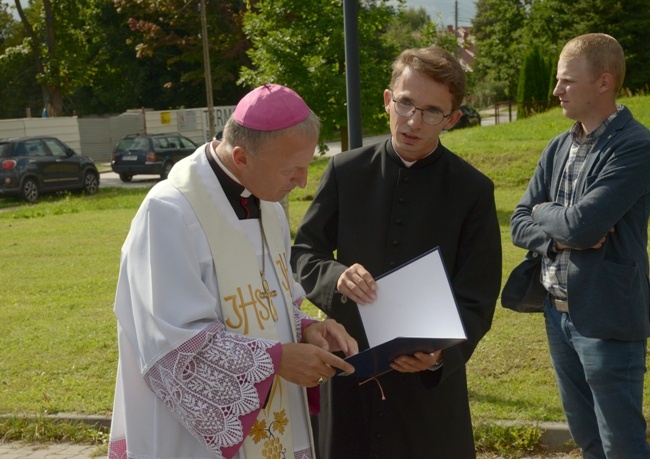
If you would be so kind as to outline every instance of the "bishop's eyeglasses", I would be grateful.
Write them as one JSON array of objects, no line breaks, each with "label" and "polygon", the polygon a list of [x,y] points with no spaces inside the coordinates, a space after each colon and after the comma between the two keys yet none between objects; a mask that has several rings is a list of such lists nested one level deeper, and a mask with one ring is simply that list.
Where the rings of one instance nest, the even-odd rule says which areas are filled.
[{"label": "bishop's eyeglasses", "polygon": [[420,111],[423,122],[431,126],[435,126],[441,123],[454,112],[445,115],[438,110],[432,108],[428,109],[417,108],[413,103],[405,99],[395,99],[391,90],[390,92],[391,98],[394,104],[395,110],[398,115],[405,118],[409,118],[413,116],[416,111]]}]

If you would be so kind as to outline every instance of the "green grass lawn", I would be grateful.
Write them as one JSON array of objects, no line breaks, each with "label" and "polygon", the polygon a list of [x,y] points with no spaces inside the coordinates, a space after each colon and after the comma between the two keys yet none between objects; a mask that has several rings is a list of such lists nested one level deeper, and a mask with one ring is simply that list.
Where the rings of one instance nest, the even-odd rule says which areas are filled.
[{"label": "green grass lawn", "polygon": [[[0,199],[0,251],[2,288],[0,294],[2,316],[0,328],[0,414],[37,414],[74,413],[109,415],[111,411],[117,361],[116,324],[112,309],[121,246],[146,189],[103,189],[93,196],[66,194],[49,197],[34,205],[23,205],[12,200]],[[472,411],[477,422],[492,420],[560,421],[564,419],[551,370],[541,315],[521,315],[498,307],[492,329],[479,345],[468,367]],[[504,251],[504,277],[523,256],[523,251],[510,244],[508,223],[511,212],[522,194],[542,149],[551,138],[571,125],[558,108],[537,117],[500,126],[466,129],[443,134],[443,143],[475,165],[494,180]],[[327,159],[319,158],[312,164],[309,187],[292,192],[289,209],[291,227],[294,232],[312,197]],[[637,97],[624,100],[638,119],[650,127],[650,97]],[[650,414],[650,384],[646,384],[646,413]]]}]

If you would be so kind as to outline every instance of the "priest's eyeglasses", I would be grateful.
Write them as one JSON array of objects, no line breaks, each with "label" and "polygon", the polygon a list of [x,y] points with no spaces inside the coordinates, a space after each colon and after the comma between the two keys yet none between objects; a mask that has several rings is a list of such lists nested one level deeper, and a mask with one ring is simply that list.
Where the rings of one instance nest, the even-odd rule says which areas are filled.
[{"label": "priest's eyeglasses", "polygon": [[391,90],[391,98],[394,104],[395,110],[398,115],[405,118],[411,118],[417,111],[421,112],[422,121],[431,126],[435,126],[443,122],[446,118],[450,117],[453,112],[445,115],[438,110],[432,108],[428,109],[417,108],[413,103],[405,99],[395,99]]}]

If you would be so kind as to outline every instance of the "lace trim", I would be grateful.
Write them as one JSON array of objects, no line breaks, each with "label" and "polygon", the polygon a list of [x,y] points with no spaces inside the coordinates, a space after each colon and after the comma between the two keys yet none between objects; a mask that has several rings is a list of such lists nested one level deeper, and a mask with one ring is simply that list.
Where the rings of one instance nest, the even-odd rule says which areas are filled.
[{"label": "lace trim", "polygon": [[274,341],[259,339],[225,332],[223,324],[216,322],[205,329],[157,362],[144,376],[145,381],[156,397],[162,401],[195,438],[203,442],[217,457],[222,458],[221,448],[234,446],[243,441],[244,437],[240,418],[261,408],[255,385],[274,374],[273,362],[267,350],[278,343]]},{"label": "lace trim", "polygon": [[303,450],[297,451],[294,452],[294,458],[297,459],[312,459],[311,448],[308,448]]},{"label": "lace trim", "polygon": [[297,342],[302,342],[302,330],[308,325],[316,321],[315,319],[305,314],[299,307],[295,306],[294,309],[294,323],[296,332]]},{"label": "lace trim", "polygon": [[[110,442],[108,454],[108,459],[127,459],[126,439],[120,439]],[[294,459],[313,459],[311,453],[311,448],[306,448],[306,449],[294,452]]]},{"label": "lace trim", "polygon": [[108,455],[108,459],[127,459],[127,454],[126,439],[120,439],[118,440],[110,441]]}]

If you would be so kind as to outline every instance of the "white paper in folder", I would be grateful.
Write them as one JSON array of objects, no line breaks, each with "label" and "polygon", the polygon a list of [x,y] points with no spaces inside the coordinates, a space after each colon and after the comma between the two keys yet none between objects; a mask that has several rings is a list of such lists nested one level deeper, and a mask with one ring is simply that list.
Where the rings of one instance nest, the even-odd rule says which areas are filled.
[{"label": "white paper in folder", "polygon": [[466,339],[466,335],[442,260],[440,250],[436,248],[388,273],[377,279],[377,298],[372,304],[358,306],[370,347],[376,346],[398,337],[441,338]]}]

